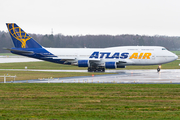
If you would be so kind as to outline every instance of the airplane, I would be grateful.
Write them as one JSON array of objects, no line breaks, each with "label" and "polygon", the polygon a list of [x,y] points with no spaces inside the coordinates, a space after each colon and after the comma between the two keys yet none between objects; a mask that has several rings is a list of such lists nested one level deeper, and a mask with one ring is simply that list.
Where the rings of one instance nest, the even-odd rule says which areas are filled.
[{"label": "airplane", "polygon": [[6,23],[8,29],[13,42],[15,47],[11,48],[5,48],[8,50],[12,53],[33,58],[60,64],[75,65],[79,67],[88,67],[88,72],[105,72],[105,69],[109,69],[124,68],[127,66],[134,65],[138,65],[142,66],[147,65],[159,65],[157,69],[158,73],[160,71],[162,63],[163,64],[168,63],[173,61],[177,59],[179,57],[173,53],[169,51],[164,47],[158,46],[121,46],[117,47],[101,48],[46,48],[42,46],[37,42],[23,30],[15,23]]}]

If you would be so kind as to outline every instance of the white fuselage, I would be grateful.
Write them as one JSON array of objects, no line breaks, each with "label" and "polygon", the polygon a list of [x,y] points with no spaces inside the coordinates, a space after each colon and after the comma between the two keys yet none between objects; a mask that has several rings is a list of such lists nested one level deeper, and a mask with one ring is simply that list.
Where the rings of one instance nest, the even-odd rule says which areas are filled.
[{"label": "white fuselage", "polygon": [[174,61],[175,60],[178,58],[175,54],[167,50],[163,47],[159,46],[123,46],[121,47],[100,48],[44,48],[47,50],[58,57],[56,58],[68,60],[70,61],[74,59],[79,60],[98,60],[99,64],[101,63],[114,61],[118,63],[118,62],[122,65],[158,65]]}]

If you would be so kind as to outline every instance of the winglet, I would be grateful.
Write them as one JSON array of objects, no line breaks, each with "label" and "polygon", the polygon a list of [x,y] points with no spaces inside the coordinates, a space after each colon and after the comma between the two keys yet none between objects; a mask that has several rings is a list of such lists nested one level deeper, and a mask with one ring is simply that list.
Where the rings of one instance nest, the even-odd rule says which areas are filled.
[{"label": "winglet", "polygon": [[14,23],[6,23],[8,29],[11,37],[13,41],[15,47],[18,48],[42,48],[42,46],[38,43],[24,31],[18,26]]}]

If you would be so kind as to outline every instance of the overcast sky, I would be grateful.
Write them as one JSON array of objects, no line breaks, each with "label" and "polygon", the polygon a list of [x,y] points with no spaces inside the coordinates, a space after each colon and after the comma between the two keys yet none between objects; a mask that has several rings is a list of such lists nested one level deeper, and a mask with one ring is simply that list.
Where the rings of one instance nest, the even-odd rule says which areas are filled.
[{"label": "overcast sky", "polygon": [[152,35],[180,36],[180,0],[0,0],[0,30],[8,31],[7,30],[5,23],[11,22],[16,23],[24,30],[28,33],[45,34],[51,34],[52,27],[54,34],[60,33],[66,35],[84,35],[89,34],[93,35],[104,34],[114,35],[127,34]]}]

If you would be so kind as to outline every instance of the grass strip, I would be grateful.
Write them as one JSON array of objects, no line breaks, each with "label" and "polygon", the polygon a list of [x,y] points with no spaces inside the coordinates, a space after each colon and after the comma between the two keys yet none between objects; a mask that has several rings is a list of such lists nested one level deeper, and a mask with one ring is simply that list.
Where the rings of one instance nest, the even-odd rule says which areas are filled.
[{"label": "grass strip", "polygon": [[0,119],[88,119],[126,119],[166,119],[180,119],[180,88],[178,84],[81,84],[71,84],[59,83],[55,84],[51,83],[47,84],[30,84],[25,83],[21,84],[0,84]]},{"label": "grass strip", "polygon": [[[46,78],[58,78],[67,77],[82,76],[91,76],[92,74],[96,75],[111,74],[113,73],[90,73],[86,72],[88,73],[74,72],[45,72],[29,71],[0,71],[0,76],[6,75],[9,76],[7,75],[15,76],[16,74],[17,78],[16,76],[15,80],[26,80],[37,79],[41,78],[39,79]],[[14,80],[14,78],[7,78],[7,81],[11,81]],[[3,82],[4,80],[4,79],[2,76],[0,79],[0,82]]]}]

